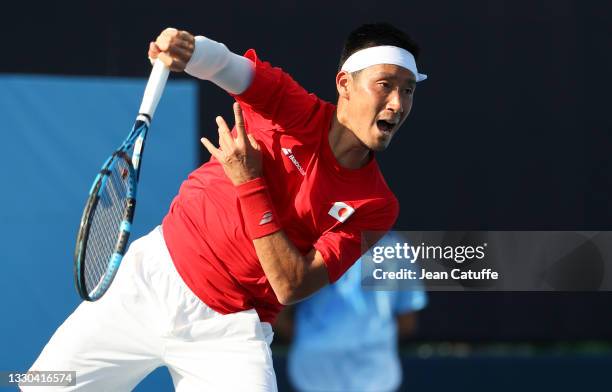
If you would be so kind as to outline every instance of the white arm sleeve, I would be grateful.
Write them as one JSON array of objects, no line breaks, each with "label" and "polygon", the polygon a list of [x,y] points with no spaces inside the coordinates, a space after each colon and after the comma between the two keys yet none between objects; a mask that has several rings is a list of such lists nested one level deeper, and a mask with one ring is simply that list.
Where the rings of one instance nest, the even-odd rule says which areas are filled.
[{"label": "white arm sleeve", "polygon": [[195,36],[195,48],[191,58],[186,66],[185,71],[189,74],[200,79],[211,81],[228,92],[234,94],[239,94],[245,91],[249,86],[252,80],[254,71],[254,64],[249,60],[232,52],[223,44],[202,36]]}]

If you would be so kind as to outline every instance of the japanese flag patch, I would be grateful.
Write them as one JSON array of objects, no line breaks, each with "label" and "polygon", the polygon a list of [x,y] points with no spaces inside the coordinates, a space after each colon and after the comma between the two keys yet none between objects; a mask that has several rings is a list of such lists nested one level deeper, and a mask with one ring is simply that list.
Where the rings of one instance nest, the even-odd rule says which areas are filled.
[{"label": "japanese flag patch", "polygon": [[354,212],[354,208],[343,202],[335,202],[331,208],[327,213],[332,217],[342,223],[346,221]]}]

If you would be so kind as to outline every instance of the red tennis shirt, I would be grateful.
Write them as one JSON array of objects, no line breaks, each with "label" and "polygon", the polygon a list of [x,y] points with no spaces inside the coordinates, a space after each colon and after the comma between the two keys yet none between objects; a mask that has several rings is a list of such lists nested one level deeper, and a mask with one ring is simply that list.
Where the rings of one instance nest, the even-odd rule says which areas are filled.
[{"label": "red tennis shirt", "polygon": [[[284,71],[258,59],[255,51],[250,50],[244,55],[255,63],[254,77],[248,89],[236,98],[241,105],[247,130],[256,138],[262,148],[264,177],[279,220],[288,238],[304,255],[314,247],[323,255],[330,282],[336,281],[361,255],[361,234],[367,230],[388,231],[398,216],[399,203],[387,185],[374,158],[362,168],[353,170],[340,167],[327,140],[336,106],[307,92]],[[193,172],[185,180],[162,223],[164,238],[177,271],[191,290],[205,303],[217,312],[227,314],[255,308],[262,321],[272,322],[282,306],[278,301],[257,257],[254,246],[246,231],[236,191],[217,160],[213,158]]]}]

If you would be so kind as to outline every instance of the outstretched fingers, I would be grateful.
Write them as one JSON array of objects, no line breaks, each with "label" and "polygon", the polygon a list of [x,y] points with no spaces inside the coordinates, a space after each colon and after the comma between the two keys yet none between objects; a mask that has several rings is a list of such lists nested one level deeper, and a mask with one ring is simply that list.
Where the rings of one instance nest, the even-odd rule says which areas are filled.
[{"label": "outstretched fingers", "polygon": [[233,107],[237,137],[242,143],[246,144],[247,139],[245,126],[241,108],[239,102],[234,102]]},{"label": "outstretched fingers", "polygon": [[253,138],[252,134],[247,134],[248,139],[251,146],[254,150],[259,151],[260,151],[260,147],[258,143],[254,137]]},{"label": "outstretched fingers", "polygon": [[219,144],[222,150],[231,151],[231,148],[235,145],[234,140],[231,134],[231,130],[225,121],[220,115],[215,118],[218,127],[219,139]]},{"label": "outstretched fingers", "polygon": [[211,155],[217,159],[217,160],[221,160],[221,150],[215,147],[207,138],[203,137],[200,140],[201,142]]},{"label": "outstretched fingers", "polygon": [[[204,138],[201,139],[202,144],[208,149],[210,153],[218,159],[222,156],[229,154],[233,154],[237,152],[244,154],[249,147],[258,151],[260,150],[258,142],[254,139],[252,135],[246,133],[246,128],[241,108],[239,104],[235,101],[233,108],[235,120],[236,138],[233,137],[231,130],[223,117],[217,116],[215,120],[218,127],[219,141],[219,148],[216,148],[208,139]],[[219,154],[218,156],[214,154]]]}]

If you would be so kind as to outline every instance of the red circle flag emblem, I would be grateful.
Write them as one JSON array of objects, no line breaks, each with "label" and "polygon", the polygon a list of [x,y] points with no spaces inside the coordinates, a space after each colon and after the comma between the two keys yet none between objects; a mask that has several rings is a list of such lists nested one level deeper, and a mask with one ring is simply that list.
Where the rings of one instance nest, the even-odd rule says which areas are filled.
[{"label": "red circle flag emblem", "polygon": [[328,214],[340,222],[344,222],[353,214],[355,210],[350,206],[346,203],[342,202],[335,202],[331,208],[328,212]]}]

